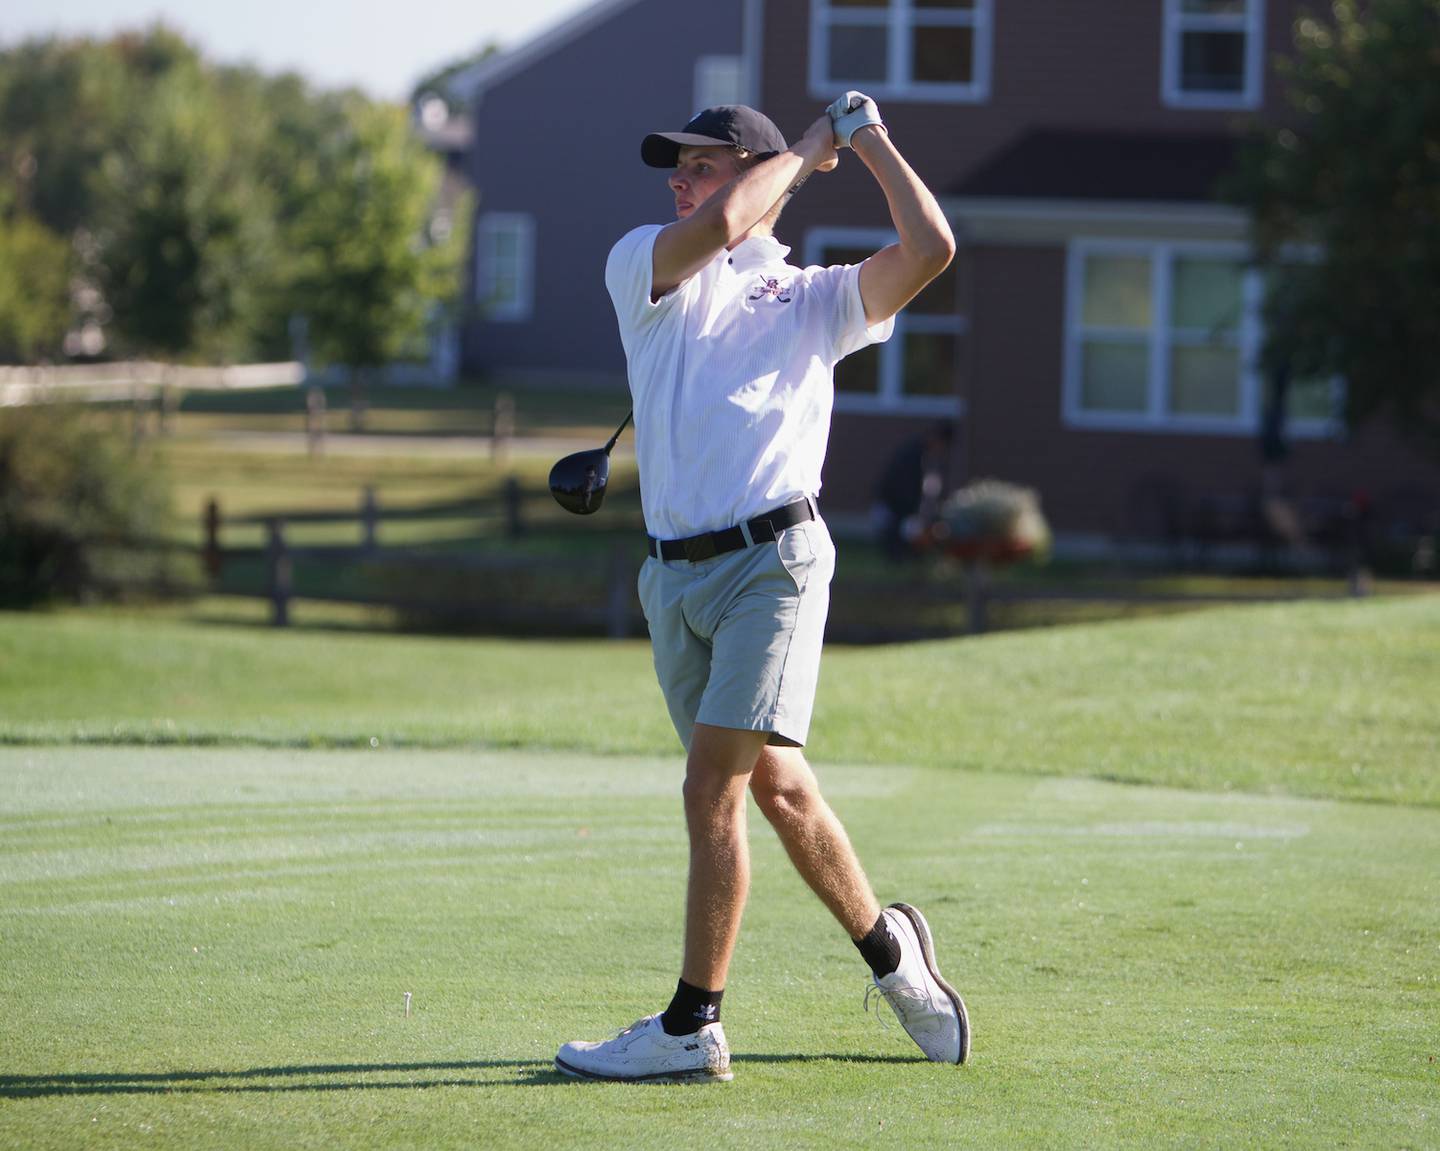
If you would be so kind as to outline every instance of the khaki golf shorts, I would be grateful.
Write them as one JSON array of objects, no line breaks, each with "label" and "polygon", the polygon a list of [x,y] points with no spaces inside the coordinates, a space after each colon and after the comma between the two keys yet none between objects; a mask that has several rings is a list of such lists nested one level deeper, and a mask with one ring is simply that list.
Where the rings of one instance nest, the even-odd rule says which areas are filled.
[{"label": "khaki golf shorts", "polygon": [[655,668],[675,729],[688,751],[695,723],[771,733],[770,744],[804,746],[811,719],[836,548],[823,521],[816,519],[784,529],[779,538],[700,561],[645,559],[637,587],[651,636]]}]

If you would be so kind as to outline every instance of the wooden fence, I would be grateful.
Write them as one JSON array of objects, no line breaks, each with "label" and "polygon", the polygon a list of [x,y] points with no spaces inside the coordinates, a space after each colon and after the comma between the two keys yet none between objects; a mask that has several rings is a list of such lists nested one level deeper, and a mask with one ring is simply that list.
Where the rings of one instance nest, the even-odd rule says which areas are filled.
[{"label": "wooden fence", "polygon": [[190,367],[148,361],[43,367],[0,367],[0,407],[55,401],[160,402],[187,391],[233,392],[295,387],[307,382],[306,366],[298,361],[213,367]]},{"label": "wooden fence", "polygon": [[[623,639],[644,630],[634,586],[644,552],[637,532],[578,555],[530,555],[514,551],[437,551],[426,547],[380,546],[380,526],[387,517],[483,515],[495,519],[506,541],[519,541],[530,533],[528,506],[533,499],[550,500],[548,493],[528,492],[511,476],[495,501],[466,501],[385,512],[373,488],[363,489],[355,512],[307,512],[225,520],[217,501],[211,500],[203,515],[202,564],[213,585],[231,594],[263,596],[271,604],[271,621],[278,628],[290,625],[295,598],[312,598],[390,608],[421,622],[522,633],[597,634]],[[354,524],[358,542],[352,546],[295,546],[290,537],[295,525]],[[223,538],[228,527],[262,525],[265,540],[261,549],[226,548]],[[262,566],[259,579],[234,581],[226,573],[238,563],[252,563],[258,557]],[[300,573],[326,573],[332,578],[323,592],[305,591]],[[355,580],[333,579],[348,572]]]},{"label": "wooden fence", "polygon": [[[496,500],[384,510],[373,488],[362,491],[354,511],[244,517],[225,524],[214,502],[205,513],[203,563],[215,585],[228,593],[266,598],[274,626],[289,626],[297,597],[393,608],[418,627],[523,634],[643,636],[646,630],[634,587],[645,554],[638,530],[591,538],[592,548],[536,556],[517,549],[530,532],[531,500],[550,500],[547,492],[523,490],[513,478]],[[1001,578],[995,567],[979,561],[961,565],[948,580],[926,580],[915,566],[886,577],[840,574],[833,586],[829,638],[839,642],[867,643],[979,633],[1040,607],[1060,619],[1086,604],[1122,610],[1269,602],[1368,594],[1368,583],[1360,570],[1316,588],[1198,592],[1146,588],[1128,580],[1092,581],[1068,587]],[[495,550],[438,551],[428,547],[381,546],[382,522],[420,515],[472,515],[493,518],[509,545]],[[296,546],[291,537],[293,528],[321,524],[354,524],[354,545]],[[225,548],[224,531],[240,526],[263,528],[262,547]],[[243,579],[227,578],[227,569],[239,563],[248,566]],[[323,577],[326,587],[306,586],[306,575]]]}]

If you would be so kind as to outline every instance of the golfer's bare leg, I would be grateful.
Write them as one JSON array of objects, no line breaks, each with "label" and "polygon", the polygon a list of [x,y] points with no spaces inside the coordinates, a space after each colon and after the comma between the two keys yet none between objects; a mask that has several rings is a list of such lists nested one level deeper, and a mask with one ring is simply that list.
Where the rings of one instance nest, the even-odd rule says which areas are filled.
[{"label": "golfer's bare leg", "polygon": [[853,939],[863,938],[879,918],[880,908],[842,824],[822,796],[816,779],[799,748],[765,746],[749,782],[759,808],[775,829],[796,869]]},{"label": "golfer's bare leg", "polygon": [[690,846],[683,980],[695,987],[710,990],[723,990],[739,928],[749,884],[749,860],[746,833],[746,787],[768,734],[696,724],[693,731],[684,786],[684,800]]}]

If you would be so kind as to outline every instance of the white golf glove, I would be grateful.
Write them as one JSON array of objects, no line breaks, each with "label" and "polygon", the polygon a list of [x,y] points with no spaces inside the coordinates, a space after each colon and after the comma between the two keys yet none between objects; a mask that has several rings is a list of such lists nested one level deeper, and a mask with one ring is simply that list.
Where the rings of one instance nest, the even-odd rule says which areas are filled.
[{"label": "white golf glove", "polygon": [[865,126],[874,125],[886,130],[875,101],[860,91],[848,91],[826,109],[833,123],[836,149],[850,147],[854,132]]}]

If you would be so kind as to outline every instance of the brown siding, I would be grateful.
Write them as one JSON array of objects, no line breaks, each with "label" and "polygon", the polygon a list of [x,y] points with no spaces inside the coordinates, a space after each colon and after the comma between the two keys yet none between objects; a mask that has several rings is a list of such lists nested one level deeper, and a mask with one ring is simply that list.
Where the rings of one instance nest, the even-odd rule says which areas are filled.
[{"label": "brown siding", "polygon": [[[1141,527],[1138,506],[1160,484],[1173,484],[1192,505],[1199,497],[1249,497],[1260,488],[1260,456],[1256,437],[1070,430],[1061,423],[1065,250],[1054,247],[972,247],[959,252],[963,310],[972,320],[959,390],[969,404],[957,451],[969,477],[992,476],[1036,487],[1056,531],[1123,536]],[[1243,114],[1166,108],[1161,95],[1162,7],[1158,0],[1116,0],[1086,5],[1067,0],[995,0],[991,97],[982,105],[881,102],[893,138],[930,187],[942,194],[1030,129],[1046,127],[1181,135],[1239,131]],[[1363,429],[1347,442],[1303,441],[1295,445],[1285,471],[1287,485],[1299,497],[1342,497],[1364,490],[1381,505],[1401,489],[1419,489],[1440,503],[1440,470],[1405,447],[1383,425]],[[810,0],[772,0],[766,6],[761,103],[788,135],[799,135],[826,103],[807,91]],[[826,475],[825,505],[840,512],[863,509],[891,451],[933,422],[923,417],[836,414]],[[833,175],[812,179],[781,221],[782,237],[798,246],[806,229],[819,226],[883,227],[889,219],[882,195],[859,163],[848,158]],[[1296,0],[1267,0],[1265,116],[1286,115],[1273,57],[1289,50]]]},{"label": "brown siding", "polygon": [[[976,284],[984,285],[973,302],[974,373],[965,438],[971,452],[971,476],[992,476],[1038,488],[1051,526],[1063,532],[1126,536],[1140,529],[1138,508],[1157,481],[1175,485],[1192,505],[1201,496],[1248,499],[1260,491],[1260,459],[1258,437],[1069,429],[1062,423],[1062,397],[1065,251],[1061,248],[987,247],[961,254],[972,261]],[[1296,441],[1284,472],[1290,492],[1301,499],[1339,499],[1364,491],[1384,508],[1402,488],[1437,490],[1437,468],[1403,446],[1382,426],[1372,426],[1348,440]]]},{"label": "brown siding", "polygon": [[830,443],[823,478],[821,504],[826,510],[851,515],[866,511],[872,501],[876,485],[892,454],[906,441],[923,434],[936,420],[922,417],[897,417],[839,413],[833,418]]},{"label": "brown siding", "polygon": [[[1063,533],[1127,537],[1155,530],[1146,505],[1164,485],[1175,489],[1193,514],[1199,500],[1251,501],[1261,489],[1258,437],[1067,429],[1062,419],[1065,250],[1059,247],[991,247],[962,250],[969,279],[983,286],[971,303],[972,329],[964,394],[968,416],[961,422],[955,472],[958,479],[992,477],[1036,488],[1051,527]],[[1378,424],[1343,440],[1296,440],[1283,472],[1289,493],[1301,500],[1337,500],[1365,492],[1384,514],[1407,489],[1427,492],[1436,503],[1440,471]],[[839,513],[863,511],[891,452],[935,422],[930,418],[837,413],[834,420],[824,493],[825,506]]]},{"label": "brown siding", "polygon": [[[1031,127],[1047,126],[1143,132],[1211,133],[1239,127],[1242,113],[1168,108],[1162,103],[1161,74],[1163,18],[1160,0],[1116,0],[1083,4],[1068,0],[995,0],[990,99],[982,104],[883,102],[882,110],[896,142],[934,190],[952,188],[997,149]],[[810,0],[772,0],[766,5],[762,92],[764,107],[787,134],[799,135],[827,103],[808,94]],[[1297,6],[1292,0],[1269,0],[1266,6],[1266,59],[1290,48],[1289,28]],[[862,175],[852,163],[816,185],[837,183],[835,202],[851,196]],[[1280,82],[1271,63],[1262,84],[1266,115],[1282,106]],[[806,188],[815,213],[834,206]],[[797,216],[810,214],[797,203]]]}]

